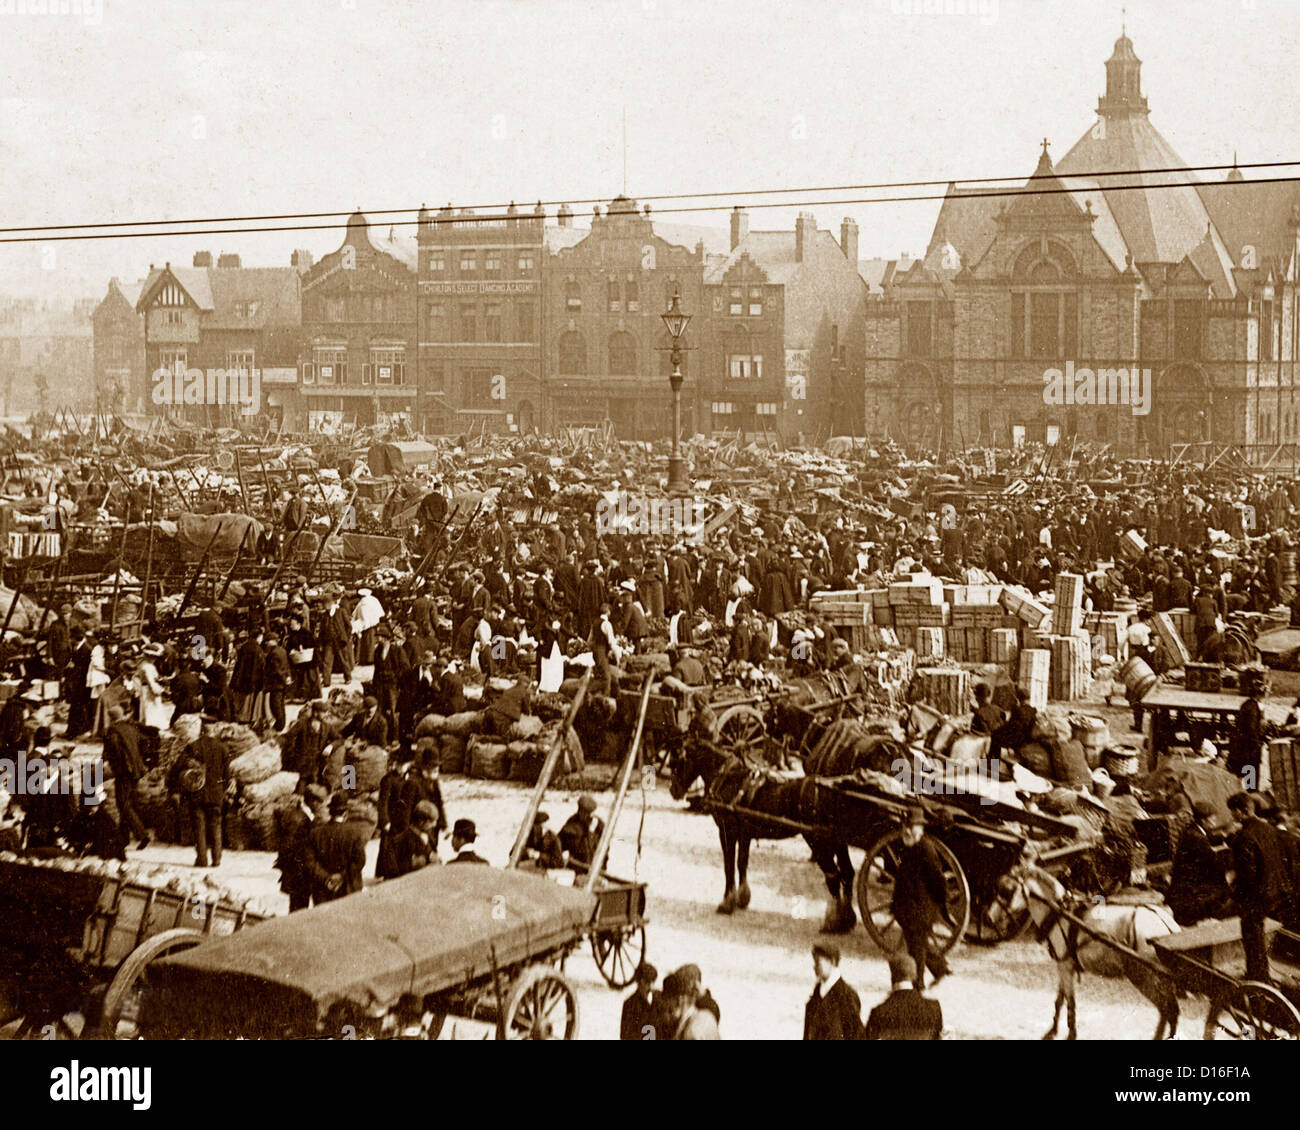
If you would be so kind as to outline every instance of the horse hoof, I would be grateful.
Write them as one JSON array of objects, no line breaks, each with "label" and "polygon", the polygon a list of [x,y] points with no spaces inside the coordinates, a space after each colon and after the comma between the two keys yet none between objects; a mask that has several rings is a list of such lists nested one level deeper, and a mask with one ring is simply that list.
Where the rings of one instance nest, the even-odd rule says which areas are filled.
[{"label": "horse hoof", "polygon": [[1055,1040],[1056,1036],[1056,1031],[1049,1031],[1040,1038],[1044,1041],[1051,1041]]},{"label": "horse hoof", "polygon": [[733,915],[735,907],[731,900],[728,899],[719,904],[716,909],[716,913],[723,915]]},{"label": "horse hoof", "polygon": [[736,906],[740,909],[746,909],[750,905],[751,897],[750,889],[746,883],[745,885],[740,886],[736,901]]}]

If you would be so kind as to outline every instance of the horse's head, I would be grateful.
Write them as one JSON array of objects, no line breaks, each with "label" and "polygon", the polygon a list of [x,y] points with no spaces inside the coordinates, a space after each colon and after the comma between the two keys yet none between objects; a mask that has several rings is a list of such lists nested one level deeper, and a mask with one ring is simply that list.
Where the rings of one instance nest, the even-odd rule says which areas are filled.
[{"label": "horse's head", "polygon": [[702,777],[706,786],[712,781],[727,755],[710,742],[689,736],[681,745],[670,765],[670,794],[674,800],[682,800],[696,780]]},{"label": "horse's head", "polygon": [[1066,890],[1054,877],[1039,866],[1035,849],[1030,845],[1026,845],[1017,861],[998,882],[997,886],[1000,899],[1009,912],[1018,912],[1028,908],[1031,913],[1036,910],[1041,911],[1060,902]]}]

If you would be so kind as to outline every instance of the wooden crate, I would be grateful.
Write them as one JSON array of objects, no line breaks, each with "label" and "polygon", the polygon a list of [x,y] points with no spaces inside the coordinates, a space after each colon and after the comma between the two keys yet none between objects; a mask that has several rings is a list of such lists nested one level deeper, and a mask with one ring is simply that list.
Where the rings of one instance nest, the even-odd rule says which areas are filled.
[{"label": "wooden crate", "polygon": [[1270,787],[1279,806],[1286,811],[1300,812],[1300,753],[1292,739],[1275,739],[1268,742],[1268,761],[1270,777]]},{"label": "wooden crate", "polygon": [[1037,709],[1042,709],[1048,706],[1050,683],[1051,651],[1032,648],[1021,651],[1019,657],[1019,687],[1029,695],[1030,704]]}]

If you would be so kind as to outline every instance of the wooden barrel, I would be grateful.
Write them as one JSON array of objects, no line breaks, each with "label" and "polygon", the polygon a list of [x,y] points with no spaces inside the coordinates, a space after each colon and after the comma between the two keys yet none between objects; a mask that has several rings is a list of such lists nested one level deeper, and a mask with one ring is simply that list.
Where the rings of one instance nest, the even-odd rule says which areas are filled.
[{"label": "wooden barrel", "polygon": [[1279,555],[1282,568],[1282,583],[1286,586],[1295,588],[1300,580],[1300,575],[1297,571],[1297,554],[1295,549],[1284,549]]},{"label": "wooden barrel", "polygon": [[1131,616],[1136,614],[1138,603],[1136,600],[1130,597],[1116,597],[1114,601],[1114,611],[1117,613],[1124,613]]},{"label": "wooden barrel", "polygon": [[1119,675],[1127,690],[1129,701],[1138,702],[1157,682],[1157,677],[1147,662],[1139,656],[1132,656],[1119,668]]}]

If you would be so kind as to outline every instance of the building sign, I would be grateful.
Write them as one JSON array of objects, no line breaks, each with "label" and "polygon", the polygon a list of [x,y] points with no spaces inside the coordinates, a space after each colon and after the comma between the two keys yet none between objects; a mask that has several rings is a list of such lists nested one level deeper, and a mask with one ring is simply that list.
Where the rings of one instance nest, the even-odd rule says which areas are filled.
[{"label": "building sign", "polygon": [[276,368],[265,368],[261,370],[263,384],[272,383],[295,384],[297,380],[298,371],[296,367],[278,367]]},{"label": "building sign", "polygon": [[532,294],[536,292],[536,282],[532,280],[514,280],[508,281],[488,280],[479,282],[421,282],[421,287],[429,293],[442,294],[478,294],[501,295]]}]

